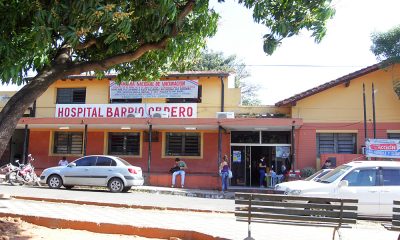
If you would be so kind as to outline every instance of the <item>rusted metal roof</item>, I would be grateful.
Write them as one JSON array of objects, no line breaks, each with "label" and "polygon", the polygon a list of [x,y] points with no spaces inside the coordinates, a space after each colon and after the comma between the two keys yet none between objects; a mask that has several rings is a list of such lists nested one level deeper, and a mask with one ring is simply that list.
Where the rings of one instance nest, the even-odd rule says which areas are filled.
[{"label": "rusted metal roof", "polygon": [[381,62],[367,67],[349,74],[341,77],[337,79],[323,84],[303,92],[281,101],[275,103],[275,106],[283,106],[289,104],[293,104],[300,100],[321,92],[328,89],[341,84],[349,84],[350,81],[354,79],[365,75],[378,70],[383,66],[388,64],[386,63]]}]

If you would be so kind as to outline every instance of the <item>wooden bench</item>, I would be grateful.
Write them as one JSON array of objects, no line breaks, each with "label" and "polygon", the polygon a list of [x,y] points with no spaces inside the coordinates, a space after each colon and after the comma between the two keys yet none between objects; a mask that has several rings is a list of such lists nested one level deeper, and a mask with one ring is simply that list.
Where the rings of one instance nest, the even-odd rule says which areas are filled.
[{"label": "wooden bench", "polygon": [[248,221],[248,237],[245,239],[253,239],[251,236],[251,222],[297,225],[306,226],[319,226],[334,227],[333,240],[335,237],[335,233],[338,232],[340,238],[339,228],[344,227],[351,227],[347,224],[352,224],[356,223],[357,213],[357,206],[358,200],[352,199],[317,198],[271,194],[235,193],[235,215],[237,221]]},{"label": "wooden bench", "polygon": [[400,231],[400,201],[394,200],[393,203],[393,210],[392,223],[390,227],[390,230],[393,230]]}]

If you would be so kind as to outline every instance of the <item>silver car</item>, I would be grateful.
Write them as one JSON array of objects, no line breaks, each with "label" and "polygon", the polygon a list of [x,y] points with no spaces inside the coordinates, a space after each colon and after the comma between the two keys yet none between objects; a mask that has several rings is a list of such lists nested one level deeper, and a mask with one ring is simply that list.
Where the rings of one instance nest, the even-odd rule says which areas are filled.
[{"label": "silver car", "polygon": [[90,156],[85,156],[74,161],[65,166],[61,166],[48,168],[43,171],[40,177],[40,182],[44,184],[48,184],[49,187],[55,189],[64,186],[67,190],[77,185],[92,186],[106,186],[112,192],[126,192],[130,190],[132,186],[139,186],[143,185],[144,181],[141,168],[132,165],[126,161],[118,157],[105,155],[92,155]]}]

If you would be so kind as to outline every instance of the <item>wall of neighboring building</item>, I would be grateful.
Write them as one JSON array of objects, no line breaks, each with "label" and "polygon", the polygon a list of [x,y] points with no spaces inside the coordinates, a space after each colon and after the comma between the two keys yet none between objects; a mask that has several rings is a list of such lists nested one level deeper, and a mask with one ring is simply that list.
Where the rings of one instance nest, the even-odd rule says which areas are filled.
[{"label": "wall of neighboring building", "polygon": [[[362,147],[365,143],[363,117],[363,83],[365,84],[366,92],[367,120],[368,138],[373,138],[372,111],[372,83],[374,83],[375,90],[376,126],[376,138],[387,138],[390,131],[400,131],[400,100],[394,91],[393,86],[393,81],[395,76],[400,77],[400,65],[377,71],[352,80],[347,88],[344,83],[298,101],[292,108],[292,117],[298,117],[303,119],[304,124],[296,133],[297,167],[300,169],[309,166],[319,168],[328,157],[336,157],[338,164],[350,161],[357,158],[362,158]],[[356,134],[356,151],[352,154],[340,154],[334,153],[317,155],[317,144],[316,139],[317,133],[352,133]]]},{"label": "wall of neighboring building", "polygon": [[351,81],[348,87],[344,84],[333,87],[298,101],[292,108],[292,117],[297,118],[302,118],[304,122],[326,123],[327,122],[354,122],[363,121],[363,83],[365,84],[366,102],[367,120],[372,122],[372,84],[373,82],[376,92],[375,96],[376,118],[378,122],[400,122],[400,101],[393,88],[393,81],[396,77],[400,78],[400,63],[394,67],[389,67],[385,69],[373,72]]}]

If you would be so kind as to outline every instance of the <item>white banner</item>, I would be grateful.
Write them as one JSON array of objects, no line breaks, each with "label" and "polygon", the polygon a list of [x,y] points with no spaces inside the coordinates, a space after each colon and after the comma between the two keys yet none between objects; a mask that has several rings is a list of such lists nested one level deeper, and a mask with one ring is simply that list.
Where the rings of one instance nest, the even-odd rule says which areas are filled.
[{"label": "white banner", "polygon": [[122,82],[119,84],[113,81],[110,81],[110,99],[129,99],[152,98],[198,98],[198,80],[174,80],[172,81],[140,81]]},{"label": "white banner", "polygon": [[398,139],[368,139],[366,142],[366,156],[369,157],[390,158],[400,158],[400,140]]},{"label": "white banner", "polygon": [[155,117],[178,118],[197,118],[197,103],[152,103],[150,104],[57,104],[56,109],[55,118],[123,118],[131,117],[140,118]]}]

